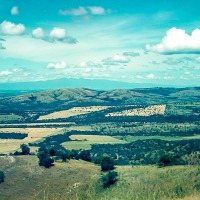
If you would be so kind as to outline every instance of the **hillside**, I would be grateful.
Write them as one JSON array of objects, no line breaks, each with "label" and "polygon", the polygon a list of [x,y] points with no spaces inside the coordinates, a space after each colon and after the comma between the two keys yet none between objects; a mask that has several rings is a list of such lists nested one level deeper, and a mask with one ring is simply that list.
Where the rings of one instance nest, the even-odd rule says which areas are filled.
[{"label": "hillside", "polygon": [[129,105],[134,104],[138,105],[145,104],[158,104],[179,102],[188,101],[200,101],[200,88],[162,88],[142,89],[122,90],[100,91],[82,88],[74,89],[63,89],[33,93],[15,96],[8,97],[4,97],[0,98],[1,102],[0,107],[1,112],[13,112],[17,110],[30,111],[51,111],[67,109],[76,106],[81,106],[104,105]]},{"label": "hillside", "polygon": [[56,162],[54,167],[47,169],[38,166],[37,158],[32,156],[22,156],[14,157],[11,156],[7,157],[0,157],[0,169],[4,171],[6,176],[5,182],[1,184],[0,190],[1,200],[5,200],[9,199],[16,200],[37,200],[41,199],[50,200],[86,200],[84,199],[93,200],[112,199],[121,200],[125,199],[129,200],[136,199],[141,200],[143,199],[148,200],[158,199],[167,200],[171,199],[188,200],[199,200],[199,185],[198,181],[199,175],[199,170],[197,166],[178,166],[163,168],[157,168],[153,166],[141,166],[137,167],[127,166],[119,166],[115,169],[120,175],[117,184],[109,188],[104,189],[100,180],[101,174],[99,167],[93,164],[82,161],[71,160],[66,163]]}]

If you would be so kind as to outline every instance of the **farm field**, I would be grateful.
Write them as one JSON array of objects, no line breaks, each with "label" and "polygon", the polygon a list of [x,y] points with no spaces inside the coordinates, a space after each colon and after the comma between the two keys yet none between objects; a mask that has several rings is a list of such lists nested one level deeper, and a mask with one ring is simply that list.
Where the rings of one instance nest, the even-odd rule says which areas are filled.
[{"label": "farm field", "polygon": [[21,140],[15,139],[0,139],[0,153],[7,153],[12,152],[18,149],[19,149],[20,145],[24,143],[24,144],[28,144],[28,143],[37,141],[48,136],[60,133],[62,133],[62,128],[1,128],[0,131],[0,133],[4,133],[5,134],[13,132],[18,134],[27,133],[28,135],[29,136]]},{"label": "farm field", "polygon": [[149,106],[144,108],[138,108],[126,110],[119,112],[109,113],[105,116],[145,116],[158,115],[156,114],[160,115],[164,115],[166,107],[166,105],[151,105],[153,106]]},{"label": "farm field", "polygon": [[116,138],[110,136],[92,135],[72,135],[69,137],[73,140],[77,140],[75,141],[73,141],[62,143],[62,147],[63,146],[67,149],[91,149],[91,145],[94,144],[122,144],[126,143],[126,141],[120,140]]},{"label": "farm field", "polygon": [[99,111],[104,110],[110,107],[108,106],[92,106],[88,107],[75,107],[68,110],[66,110],[50,113],[52,114],[44,115],[39,117],[38,120],[44,120],[53,119],[68,118],[68,117],[80,115],[89,113]]}]

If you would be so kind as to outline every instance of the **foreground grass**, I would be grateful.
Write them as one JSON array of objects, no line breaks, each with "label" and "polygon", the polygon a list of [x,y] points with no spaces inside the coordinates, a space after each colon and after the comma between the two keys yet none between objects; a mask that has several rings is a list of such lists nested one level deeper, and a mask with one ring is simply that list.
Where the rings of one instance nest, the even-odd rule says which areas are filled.
[{"label": "foreground grass", "polygon": [[174,199],[181,200],[200,200],[200,168],[197,166],[177,166],[173,167],[159,168],[152,166],[142,166],[138,167],[126,166],[119,166],[115,169],[119,174],[119,179],[117,183],[109,188],[105,189],[103,188],[99,178],[101,174],[99,167],[87,162],[71,160],[67,163],[62,163],[56,162],[55,166],[49,169],[45,169],[38,166],[38,159],[34,156],[20,156],[16,157],[0,157],[0,170],[4,171],[6,176],[5,182],[0,185],[0,199],[3,200],[37,200],[98,200],[170,200]]},{"label": "foreground grass", "polygon": [[200,168],[193,166],[179,166],[163,168],[151,167],[152,166],[144,167],[134,167],[126,166],[124,167],[118,167],[117,170],[120,175],[119,180],[115,187],[111,187],[109,190],[105,191],[103,195],[100,199],[113,199],[120,200],[124,199],[131,200],[160,200],[183,199],[196,199],[200,200]]}]

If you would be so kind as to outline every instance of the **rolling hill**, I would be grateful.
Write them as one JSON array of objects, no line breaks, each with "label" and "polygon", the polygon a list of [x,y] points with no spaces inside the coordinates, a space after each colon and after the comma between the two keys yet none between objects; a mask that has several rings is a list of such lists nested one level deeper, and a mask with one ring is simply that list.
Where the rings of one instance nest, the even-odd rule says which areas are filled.
[{"label": "rolling hill", "polygon": [[158,104],[178,102],[187,101],[200,101],[200,87],[195,88],[152,88],[142,89],[122,90],[122,89],[107,91],[101,91],[88,89],[84,88],[68,89],[62,89],[32,93],[15,96],[2,97],[0,98],[1,102],[0,109],[3,112],[13,112],[17,110],[30,111],[52,111],[66,109],[70,108],[74,106],[81,106],[104,105],[127,105],[134,104],[138,105],[145,104]]}]

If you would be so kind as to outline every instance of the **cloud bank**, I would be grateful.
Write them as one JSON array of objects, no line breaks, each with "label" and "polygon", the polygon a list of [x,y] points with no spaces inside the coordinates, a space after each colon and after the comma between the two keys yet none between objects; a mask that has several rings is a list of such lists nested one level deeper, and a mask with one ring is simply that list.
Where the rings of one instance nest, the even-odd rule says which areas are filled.
[{"label": "cloud bank", "polygon": [[61,42],[71,44],[76,44],[78,42],[77,39],[74,38],[70,36],[68,36],[67,31],[67,30],[62,28],[56,27],[53,28],[49,33],[45,33],[45,31],[40,27],[37,28],[32,31],[32,37],[36,39],[41,39],[45,41],[54,43],[55,42]]}]

